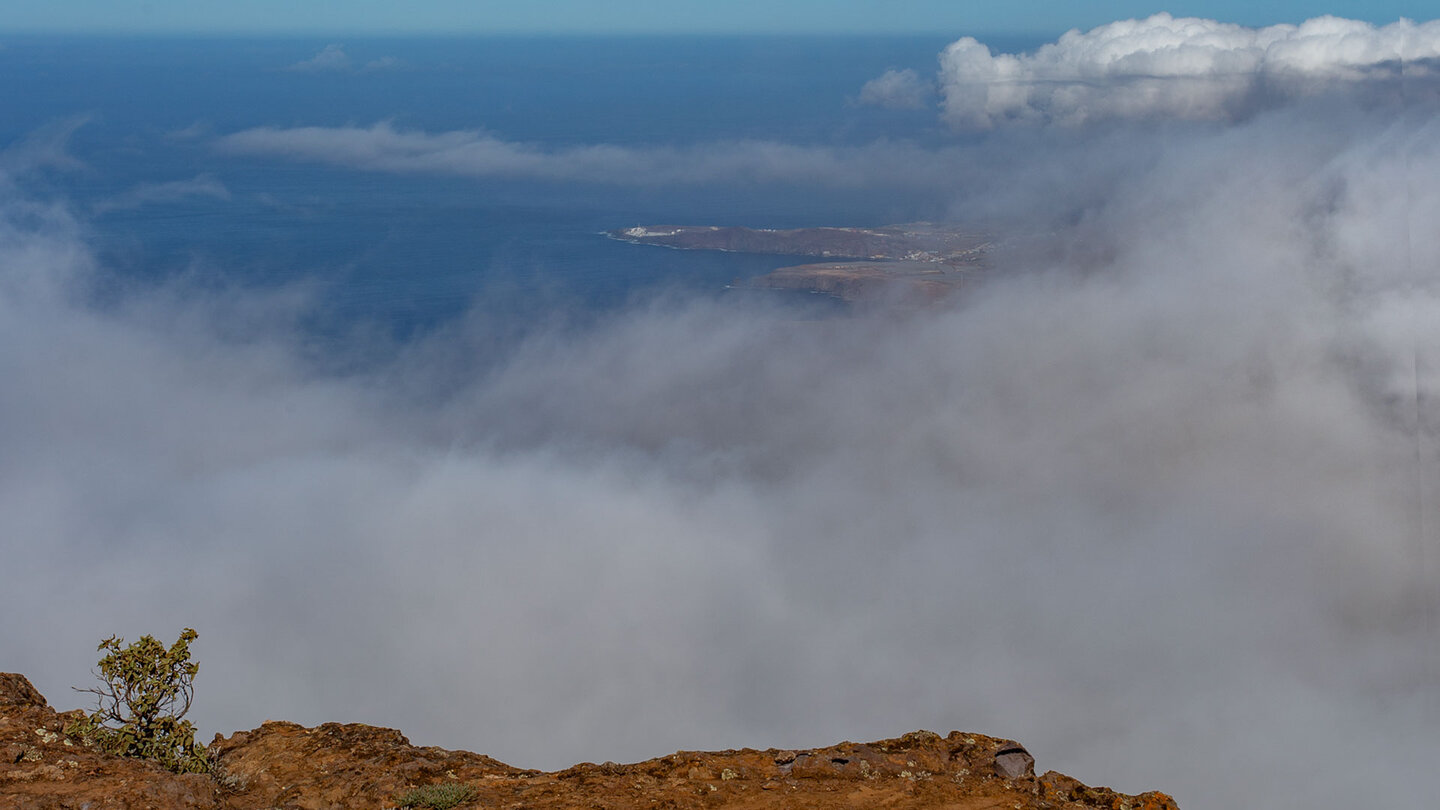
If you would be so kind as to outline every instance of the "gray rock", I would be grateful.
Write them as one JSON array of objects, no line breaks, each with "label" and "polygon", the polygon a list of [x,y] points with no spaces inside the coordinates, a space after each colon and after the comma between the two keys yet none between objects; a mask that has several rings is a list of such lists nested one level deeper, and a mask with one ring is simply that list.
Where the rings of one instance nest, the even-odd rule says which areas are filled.
[{"label": "gray rock", "polygon": [[995,754],[995,768],[998,774],[1008,779],[1015,779],[1034,776],[1034,768],[1035,760],[1024,748],[1017,745],[1003,747]]}]

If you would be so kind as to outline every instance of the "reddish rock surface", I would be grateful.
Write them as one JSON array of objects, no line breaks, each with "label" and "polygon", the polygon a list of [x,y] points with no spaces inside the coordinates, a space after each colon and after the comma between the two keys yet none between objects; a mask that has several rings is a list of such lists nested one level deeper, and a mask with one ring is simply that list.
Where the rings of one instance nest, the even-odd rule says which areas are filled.
[{"label": "reddish rock surface", "polygon": [[867,744],[848,743],[806,750],[683,752],[635,764],[582,764],[557,772],[522,770],[478,754],[411,745],[399,731],[356,724],[326,724],[313,728],[272,721],[254,730],[216,738],[209,748],[215,766],[213,775],[175,775],[146,762],[98,753],[63,731],[74,713],[56,713],[22,675],[0,673],[0,808],[20,810],[102,810],[113,808],[250,810],[396,807],[396,798],[412,788],[454,782],[470,785],[475,794],[459,808],[643,810],[658,808],[802,808],[822,810],[873,808],[944,808],[948,810],[1082,810],[1177,810],[1166,794],[1124,795],[1051,772],[1036,778],[1031,757],[1015,742],[976,734],[919,732]]},{"label": "reddish rock surface", "polygon": [[83,712],[56,713],[23,675],[0,673],[0,808],[20,810],[112,810],[148,808],[162,810],[223,807],[215,781],[205,775],[177,775],[149,762],[113,756],[89,749],[79,740],[65,735],[64,727]]}]

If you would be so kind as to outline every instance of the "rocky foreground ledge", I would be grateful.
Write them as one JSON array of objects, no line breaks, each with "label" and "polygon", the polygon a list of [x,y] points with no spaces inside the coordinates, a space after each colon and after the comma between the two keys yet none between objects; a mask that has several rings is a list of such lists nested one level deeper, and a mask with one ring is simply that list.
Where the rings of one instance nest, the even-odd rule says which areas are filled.
[{"label": "rocky foreground ledge", "polygon": [[238,810],[362,808],[395,808],[398,798],[413,788],[450,783],[469,784],[474,794],[460,808],[644,810],[690,808],[815,808],[819,809],[908,808],[1055,810],[1177,810],[1174,800],[1160,792],[1128,796],[1053,772],[1036,777],[1032,757],[1017,743],[976,734],[919,732],[867,744],[846,743],[807,750],[683,752],[634,764],[581,764],[555,773],[518,769],[479,754],[412,745],[399,731],[357,724],[328,723],[311,729],[284,722],[268,722],[254,730],[216,737],[210,748],[215,766],[213,775],[176,775],[148,762],[103,754],[64,734],[64,727],[78,712],[56,713],[23,675],[0,673],[0,808],[20,810],[64,810],[223,808]]}]

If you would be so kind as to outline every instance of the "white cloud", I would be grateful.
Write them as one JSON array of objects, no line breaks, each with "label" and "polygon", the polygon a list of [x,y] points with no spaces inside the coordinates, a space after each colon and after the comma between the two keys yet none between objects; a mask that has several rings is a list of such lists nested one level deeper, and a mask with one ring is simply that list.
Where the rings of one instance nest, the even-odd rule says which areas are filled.
[{"label": "white cloud", "polygon": [[291,71],[307,72],[370,73],[401,69],[405,67],[404,61],[392,56],[383,56],[366,61],[358,68],[342,44],[331,44],[326,46],[310,58],[293,64],[284,69]]},{"label": "white cloud", "polygon": [[287,70],[303,72],[332,72],[348,71],[351,67],[351,61],[341,44],[329,44],[310,58],[290,65]]},{"label": "white cloud", "polygon": [[116,210],[128,210],[155,203],[170,203],[193,197],[205,197],[221,200],[230,200],[230,192],[222,182],[212,175],[200,174],[191,179],[158,183],[142,183],[119,195],[96,203],[91,208],[92,213],[98,214]]},{"label": "white cloud", "polygon": [[952,44],[942,53],[940,74],[945,119],[958,128],[983,128],[1009,123],[1056,123],[1074,125],[1116,119],[1174,118],[1185,119],[1231,119],[1313,94],[1392,78],[1404,62],[1412,79],[1434,80],[1433,61],[1440,57],[1440,20],[1418,24],[1405,19],[1382,27],[1358,21],[1323,16],[1298,25],[1280,25],[1256,29],[1204,19],[1157,16],[1111,23],[1085,32],[1071,31],[1032,54],[994,54],[983,44],[968,36]]},{"label": "white cloud", "polygon": [[200,138],[211,134],[211,125],[207,122],[197,120],[188,126],[181,129],[172,131],[166,134],[166,137],[175,140],[191,140]]},{"label": "white cloud", "polygon": [[0,151],[0,180],[9,180],[6,176],[28,172],[43,168],[72,169],[79,168],[82,164],[65,150],[65,145],[72,134],[90,120],[87,116],[73,116],[52,123],[41,128],[24,139]]},{"label": "white cloud", "polygon": [[891,69],[862,86],[858,98],[859,103],[891,109],[920,109],[926,106],[931,92],[930,86],[920,78],[917,72],[911,69],[897,70]]},{"label": "white cloud", "polygon": [[383,121],[368,127],[254,128],[217,138],[215,147],[227,153],[271,156],[379,171],[451,174],[475,177],[523,178],[649,186],[702,183],[796,182],[843,186],[943,185],[950,181],[937,174],[936,160],[944,162],[959,154],[898,143],[853,147],[802,146],[768,141],[715,142],[683,146],[636,147],[600,144],[551,148],[506,140],[478,130],[433,133],[399,130]]}]

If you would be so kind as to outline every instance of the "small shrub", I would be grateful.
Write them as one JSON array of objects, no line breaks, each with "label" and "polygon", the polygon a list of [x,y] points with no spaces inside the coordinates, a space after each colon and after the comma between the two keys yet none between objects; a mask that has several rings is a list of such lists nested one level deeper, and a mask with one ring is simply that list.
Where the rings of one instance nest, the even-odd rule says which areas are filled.
[{"label": "small shrub", "polygon": [[182,719],[192,705],[193,683],[199,665],[189,660],[189,644],[197,638],[197,632],[187,627],[169,649],[149,635],[125,647],[123,639],[113,636],[102,641],[96,650],[108,652],[98,663],[97,678],[103,682],[99,688],[78,690],[96,695],[96,710],[66,728],[66,733],[80,736],[108,753],[152,760],[177,773],[204,773],[210,769],[203,746],[194,742],[194,725]]},{"label": "small shrub", "polygon": [[396,802],[400,808],[431,808],[431,810],[447,810],[475,797],[475,789],[466,783],[452,782],[415,788],[396,798]]}]

